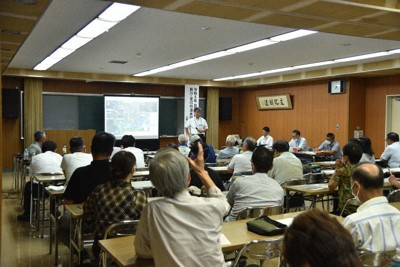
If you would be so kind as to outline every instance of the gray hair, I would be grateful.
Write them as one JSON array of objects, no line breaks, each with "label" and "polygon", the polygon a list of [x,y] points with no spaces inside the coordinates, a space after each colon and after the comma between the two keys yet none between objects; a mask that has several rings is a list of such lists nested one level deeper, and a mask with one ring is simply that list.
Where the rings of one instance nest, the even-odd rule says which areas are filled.
[{"label": "gray hair", "polygon": [[184,134],[180,134],[178,137],[178,140],[179,144],[186,144],[188,142],[187,138]]},{"label": "gray hair", "polygon": [[156,154],[149,167],[150,177],[151,181],[156,188],[161,192],[164,197],[172,198],[177,194],[187,189],[188,185],[189,165],[187,159],[178,151],[174,149],[166,148],[161,148]]},{"label": "gray hair", "polygon": [[250,151],[254,151],[256,149],[257,145],[257,141],[252,137],[248,137],[244,140],[244,144],[247,145],[247,149]]},{"label": "gray hair", "polygon": [[233,135],[228,135],[226,139],[226,142],[227,144],[232,146],[235,145],[236,141],[236,137]]}]

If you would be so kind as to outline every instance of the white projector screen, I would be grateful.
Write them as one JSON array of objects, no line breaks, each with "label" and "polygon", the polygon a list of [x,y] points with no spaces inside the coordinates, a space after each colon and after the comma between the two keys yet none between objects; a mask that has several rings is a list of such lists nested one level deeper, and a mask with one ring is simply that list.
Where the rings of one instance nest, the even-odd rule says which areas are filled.
[{"label": "white projector screen", "polygon": [[104,106],[105,110],[104,114],[105,122],[105,131],[114,134],[117,139],[121,139],[123,135],[132,135],[137,139],[159,139],[159,97],[155,96],[142,96],[112,95],[104,95]]}]

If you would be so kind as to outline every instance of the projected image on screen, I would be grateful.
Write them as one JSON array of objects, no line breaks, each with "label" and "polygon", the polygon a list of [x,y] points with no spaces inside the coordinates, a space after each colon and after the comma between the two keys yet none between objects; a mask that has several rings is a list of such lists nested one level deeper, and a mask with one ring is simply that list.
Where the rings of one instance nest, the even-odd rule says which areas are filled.
[{"label": "projected image on screen", "polygon": [[105,131],[114,134],[118,140],[124,135],[132,135],[137,139],[159,139],[159,97],[128,96],[105,96],[104,100],[105,110]]}]

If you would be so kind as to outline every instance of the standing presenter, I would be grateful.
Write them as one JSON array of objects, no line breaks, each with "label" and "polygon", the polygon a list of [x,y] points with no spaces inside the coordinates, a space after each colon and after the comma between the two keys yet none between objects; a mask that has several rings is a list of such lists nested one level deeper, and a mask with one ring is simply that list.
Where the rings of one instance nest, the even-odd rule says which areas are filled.
[{"label": "standing presenter", "polygon": [[189,138],[193,135],[197,135],[202,139],[203,143],[206,143],[206,138],[205,134],[208,129],[208,125],[205,119],[201,117],[201,108],[199,107],[195,107],[194,110],[194,117],[188,120],[185,126],[185,132],[189,137]]}]

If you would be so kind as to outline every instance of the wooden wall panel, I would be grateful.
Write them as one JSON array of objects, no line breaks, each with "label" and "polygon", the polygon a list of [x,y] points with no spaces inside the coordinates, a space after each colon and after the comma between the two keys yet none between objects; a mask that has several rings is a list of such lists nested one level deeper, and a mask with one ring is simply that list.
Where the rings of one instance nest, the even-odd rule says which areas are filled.
[{"label": "wooden wall panel", "polygon": [[400,76],[396,75],[397,76],[390,76],[370,78],[366,79],[365,84],[365,90],[366,96],[365,105],[365,116],[366,120],[365,127],[365,133],[371,140],[373,149],[376,157],[379,157],[384,150],[385,146],[385,127],[386,105],[386,96],[391,95],[400,94]]},{"label": "wooden wall panel", "polygon": [[[326,133],[331,132],[335,133],[337,139],[341,144],[347,142],[348,124],[347,116],[348,112],[348,98],[347,94],[331,95],[327,93],[328,80],[321,81],[265,87],[251,88],[243,89],[240,94],[240,120],[244,122],[241,126],[241,135],[250,135],[258,138],[261,134],[262,127],[269,126],[271,130],[271,134],[275,140],[281,139],[290,140],[292,130],[298,129],[304,137],[306,137],[310,146],[313,147],[319,146],[325,138]],[[258,111],[255,101],[256,96],[282,94],[289,93],[292,97],[293,110],[278,110]],[[339,125],[339,129],[336,129],[336,125]]]},{"label": "wooden wall panel", "polygon": [[359,126],[361,130],[365,130],[365,106],[366,108],[365,102],[366,98],[365,89],[365,80],[358,78],[353,78],[346,82],[346,88],[349,92],[349,129],[348,136],[350,137],[354,136],[354,132]]}]

